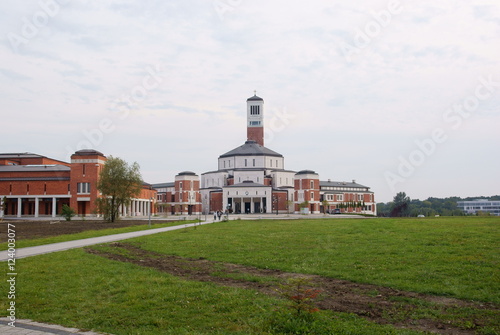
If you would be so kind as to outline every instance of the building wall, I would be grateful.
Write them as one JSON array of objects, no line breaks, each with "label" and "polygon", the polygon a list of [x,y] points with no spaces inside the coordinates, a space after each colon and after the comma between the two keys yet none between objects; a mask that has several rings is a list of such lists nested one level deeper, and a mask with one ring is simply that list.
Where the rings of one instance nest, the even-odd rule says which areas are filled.
[{"label": "building wall", "polygon": [[76,210],[78,215],[86,216],[87,215],[95,214],[97,210],[96,203],[97,198],[100,196],[97,188],[97,184],[100,172],[107,160],[105,156],[94,154],[84,155],[76,153],[71,156],[70,191],[72,195],[70,203],[70,207]]},{"label": "building wall", "polygon": [[[55,217],[61,214],[63,205],[68,205],[80,215],[91,215],[96,212],[95,201],[100,195],[97,189],[97,182],[100,171],[106,160],[105,156],[94,154],[89,154],[89,150],[82,150],[87,153],[78,152],[71,156],[71,163],[62,162],[34,154],[20,154],[14,158],[4,158],[0,160],[0,199],[6,203],[4,211],[0,210],[0,218],[4,215],[12,215],[21,217],[29,215],[34,216],[42,216],[47,215]],[[156,191],[149,187],[141,191],[141,195],[134,201],[135,207],[141,209],[141,215],[145,214],[144,209],[148,207],[147,203],[151,197],[156,199]],[[126,212],[131,213],[130,208]]]}]

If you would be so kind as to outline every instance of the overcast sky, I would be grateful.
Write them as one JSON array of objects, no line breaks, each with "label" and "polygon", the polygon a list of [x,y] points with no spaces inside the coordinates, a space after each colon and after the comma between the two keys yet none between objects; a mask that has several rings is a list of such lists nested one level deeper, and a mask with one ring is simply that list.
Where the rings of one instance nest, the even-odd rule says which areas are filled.
[{"label": "overcast sky", "polygon": [[498,0],[342,1],[184,0],[156,1],[152,0],[90,1],[47,0],[35,1],[3,0],[0,4],[0,29],[2,33],[0,73],[1,130],[0,152],[31,152],[68,162],[73,151],[90,147],[103,153],[139,163],[144,180],[150,183],[173,181],[178,172],[189,170],[198,174],[217,169],[217,157],[246,141],[246,99],[256,93],[265,100],[266,146],[284,155],[286,168],[292,170],[312,169],[320,174],[320,180],[355,181],[372,188],[378,201],[390,201],[398,191],[403,191],[412,198],[491,195],[500,194],[500,12]]}]

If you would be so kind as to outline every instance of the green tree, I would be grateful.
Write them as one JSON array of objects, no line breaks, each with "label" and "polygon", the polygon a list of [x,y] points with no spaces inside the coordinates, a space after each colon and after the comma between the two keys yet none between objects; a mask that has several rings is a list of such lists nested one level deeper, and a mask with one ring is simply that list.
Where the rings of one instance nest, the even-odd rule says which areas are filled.
[{"label": "green tree", "polygon": [[323,214],[326,214],[327,207],[329,206],[329,202],[327,200],[323,200],[322,202],[323,210]]},{"label": "green tree", "polygon": [[98,211],[102,214],[107,221],[114,222],[119,216],[119,209],[121,205],[125,206],[129,205],[131,198],[136,197],[140,194],[143,182],[141,177],[139,165],[135,162],[130,166],[122,159],[110,156],[101,171],[97,185],[97,189],[101,192],[102,197],[97,200]]},{"label": "green tree", "polygon": [[61,214],[65,219],[67,221],[71,221],[71,218],[75,216],[76,215],[76,211],[66,204],[65,203],[62,207],[62,211]]},{"label": "green tree", "polygon": [[397,193],[393,200],[392,206],[391,209],[391,216],[394,217],[400,217],[407,216],[409,215],[410,205],[411,200],[410,199],[406,194],[405,192],[400,192],[398,193]]}]

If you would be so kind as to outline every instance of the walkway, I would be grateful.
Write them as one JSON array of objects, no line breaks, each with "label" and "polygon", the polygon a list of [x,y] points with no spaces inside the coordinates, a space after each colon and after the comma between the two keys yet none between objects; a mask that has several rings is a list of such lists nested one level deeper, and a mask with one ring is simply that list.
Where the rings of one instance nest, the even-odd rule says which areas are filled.
[{"label": "walkway", "polygon": [[40,335],[44,334],[67,335],[75,334],[88,335],[100,335],[105,333],[99,333],[87,331],[82,331],[78,329],[72,328],[67,328],[60,326],[56,325],[44,324],[36,322],[29,320],[16,320],[15,327],[9,326],[8,323],[9,322],[7,318],[0,318],[0,334],[5,335]]},{"label": "walkway", "polygon": [[[159,233],[192,227],[196,225],[201,225],[213,223],[213,219],[208,221],[199,223],[192,223],[175,226],[160,228],[110,235],[84,239],[50,244],[16,249],[15,254],[16,259],[49,253],[83,247],[96,244],[112,242],[122,240]],[[9,258],[7,249],[3,251],[0,251],[0,261],[5,261]]]}]

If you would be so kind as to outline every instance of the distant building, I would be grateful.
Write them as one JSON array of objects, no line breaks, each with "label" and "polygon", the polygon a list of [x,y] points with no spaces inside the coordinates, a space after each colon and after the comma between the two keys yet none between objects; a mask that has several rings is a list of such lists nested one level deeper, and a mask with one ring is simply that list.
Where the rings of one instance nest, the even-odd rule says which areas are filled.
[{"label": "distant building", "polygon": [[[320,181],[320,177],[315,171],[309,170],[294,171],[285,169],[285,156],[264,146],[264,100],[255,95],[247,99],[247,142],[223,154],[218,157],[217,170],[202,173],[201,178],[192,172],[183,172],[176,176],[176,182],[153,184],[158,193],[158,211],[174,214],[196,214],[227,210],[232,213],[297,213],[303,211],[311,213],[339,210],[343,213],[363,213],[377,215],[374,194],[369,187],[352,182],[334,181]],[[189,183],[179,183],[180,180],[189,180]]]},{"label": "distant building", "polygon": [[[0,213],[0,217],[8,216],[21,217],[30,216],[35,217],[46,216],[53,217],[60,216],[63,205],[68,205],[81,216],[96,216],[95,200],[101,196],[96,187],[99,174],[107,159],[102,153],[94,150],[80,150],[73,154],[69,163],[30,153],[0,153]],[[130,216],[148,215],[150,198],[156,201],[156,191],[148,184],[144,184],[140,195],[132,200],[130,206],[121,208],[121,215]]]},{"label": "distant building", "polygon": [[500,216],[500,201],[495,201],[480,199],[469,201],[458,201],[457,206],[467,214],[477,214],[478,212],[489,213],[492,215]]}]

